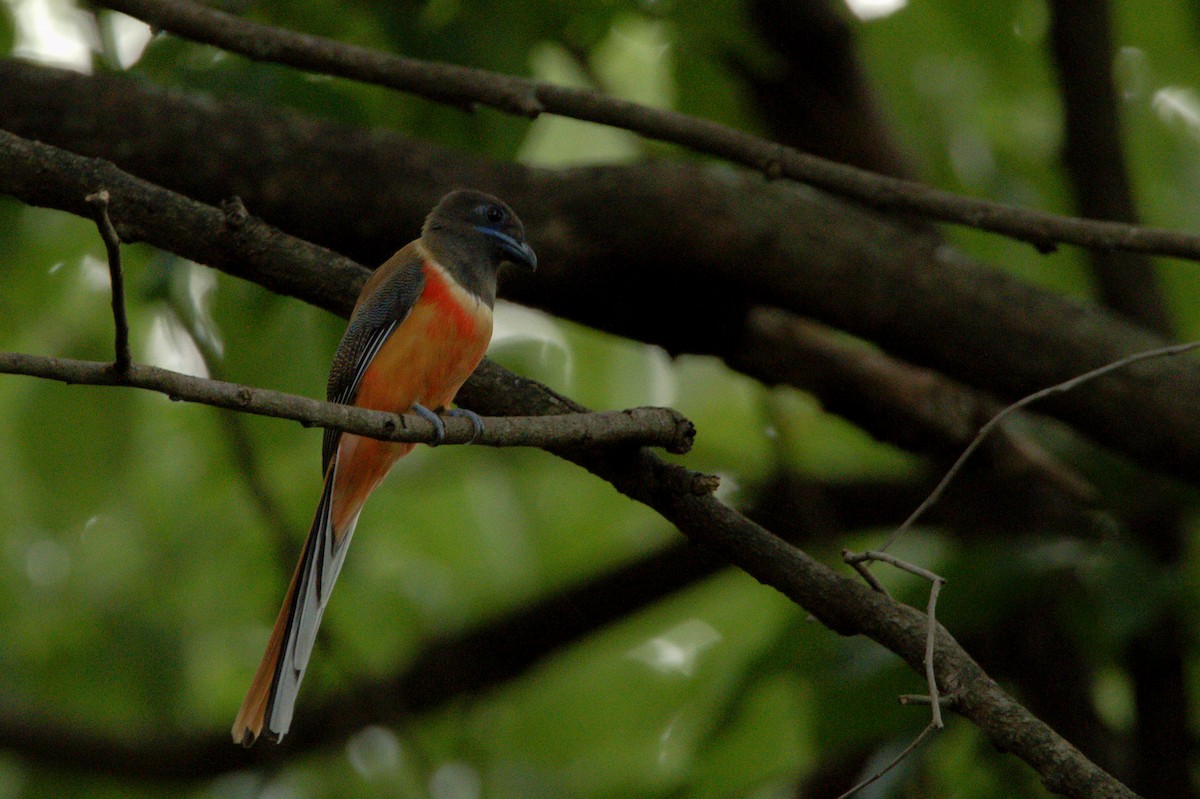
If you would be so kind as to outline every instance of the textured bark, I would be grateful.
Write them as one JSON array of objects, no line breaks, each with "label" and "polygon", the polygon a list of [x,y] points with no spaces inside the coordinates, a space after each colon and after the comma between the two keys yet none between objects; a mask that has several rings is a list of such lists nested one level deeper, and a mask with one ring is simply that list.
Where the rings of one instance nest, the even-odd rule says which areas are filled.
[{"label": "textured bark", "polygon": [[[1119,106],[1112,75],[1114,47],[1108,0],[1054,0],[1051,4],[1050,41],[1063,102],[1065,129],[1062,159],[1080,216],[1136,223],[1139,219],[1121,141]],[[1129,764],[1123,764],[1131,786],[1151,797],[1181,797],[1195,795],[1192,760],[1196,742],[1189,722],[1191,701],[1185,674],[1187,647],[1183,635],[1191,609],[1187,600],[1174,594],[1154,614],[1154,619],[1128,641],[1124,657],[1134,687],[1136,716]],[[1152,259],[1133,253],[1098,251],[1087,254],[1100,299],[1108,307],[1147,328],[1169,336],[1172,325]],[[1162,572],[1170,574],[1180,569],[1189,527],[1180,501],[1168,487],[1151,480],[1141,480],[1142,486],[1128,491],[1140,499],[1126,514],[1125,524],[1135,532],[1134,545],[1147,548]],[[1115,761],[1110,757],[1100,761],[1110,766]]]},{"label": "textured bark", "polygon": [[[1031,287],[886,220],[813,191],[775,184],[725,170],[669,164],[548,171],[494,164],[414,142],[393,132],[368,132],[262,109],[195,101],[115,78],[90,78],[0,61],[0,117],[10,129],[115,161],[176,190],[214,202],[237,192],[252,212],[289,231],[373,263],[414,233],[423,214],[445,188],[466,183],[501,194],[520,210],[543,259],[536,280],[513,280],[505,287],[509,297],[597,327],[680,351],[726,354],[741,335],[747,308],[774,304],[873,340],[892,353],[1003,397],[1018,397],[1131,353],[1162,344],[1160,339],[1096,308]],[[1190,358],[1144,363],[1046,401],[1043,407],[1100,442],[1155,469],[1193,480],[1200,476],[1200,370]],[[284,290],[327,307],[336,307],[352,294],[354,282],[318,272],[286,278],[307,283]]]},{"label": "textured bark", "polygon": [[[539,176],[539,189],[560,180],[558,193],[548,191],[550,209],[579,227],[574,234],[587,245],[586,230],[601,222],[613,224],[604,246],[626,247],[639,241],[664,260],[672,248],[650,237],[667,234],[675,248],[687,247],[696,256],[719,243],[711,227],[715,219],[725,234],[741,233],[737,243],[746,247],[745,231],[757,236],[743,254],[762,253],[766,268],[751,271],[705,258],[709,270],[691,276],[758,303],[767,298],[801,311],[807,289],[840,290],[842,303],[852,300],[840,283],[847,280],[858,295],[856,311],[870,310],[866,323],[904,330],[892,309],[879,307],[877,292],[868,290],[905,242],[926,268],[931,264],[977,278],[991,273],[912,244],[906,231],[818,196],[777,187],[745,191],[756,184],[742,178],[677,166],[644,170],[648,176],[673,178],[658,194],[644,183],[631,183],[636,171],[586,170],[588,181],[570,182],[580,172]],[[798,602],[835,631],[866,634],[894,651],[920,672],[926,625],[921,615],[818,563],[711,497],[712,480],[662,462],[647,451],[612,450],[600,454],[569,447],[558,452],[607,480],[625,494],[652,507],[689,536]],[[943,687],[958,694],[958,706],[1000,749],[1017,751],[1040,772],[1051,788],[1072,795],[1126,796],[1130,794],[1010,698],[943,631],[939,634],[938,675]],[[490,414],[535,414],[573,412],[579,407],[533,383],[485,365],[472,379],[462,395],[464,403]],[[65,174],[52,174],[54,160],[42,151],[29,175],[16,170],[5,173],[4,191],[72,209],[77,201]],[[629,209],[571,205],[596,188],[641,205],[660,203],[664,209],[694,201],[669,221],[681,227],[648,229],[644,220],[630,232],[618,226]],[[293,267],[270,277],[299,296],[315,292],[314,301],[336,305],[305,272],[312,268],[310,259],[291,258],[284,247],[277,258]],[[127,206],[139,230],[168,242],[172,225],[182,224],[171,212],[188,216],[185,202],[154,195],[163,205],[161,219]],[[803,264],[797,231],[813,244],[832,245],[840,255],[824,272],[807,263],[811,276],[783,268]],[[242,234],[227,231],[228,217],[210,207],[196,209],[219,240],[210,245],[218,249]],[[82,177],[107,184],[125,179],[104,164],[90,164]],[[616,296],[622,277],[609,271],[591,277],[594,285]],[[873,246],[890,251],[874,257],[872,273],[856,273],[856,260],[870,253]],[[805,209],[811,228],[785,224],[785,213]],[[666,289],[689,276],[670,263],[662,281]],[[1015,282],[1001,283],[1024,300],[1039,296]],[[19,164],[19,142],[6,149],[6,165]],[[685,305],[679,319],[696,329],[701,323]],[[112,212],[120,227],[122,194],[114,191]],[[912,263],[891,278],[912,281]],[[627,178],[626,193],[610,182],[620,175]],[[243,221],[233,227],[271,235]],[[849,219],[857,236],[833,223]],[[762,236],[766,215],[776,238]],[[739,197],[755,214],[729,204]],[[616,315],[619,324],[647,324]],[[359,270],[338,280],[361,281]],[[252,277],[255,267],[240,266],[243,276]],[[1041,309],[1059,301],[1046,295]],[[675,194],[682,187],[697,189],[697,193]],[[346,295],[339,285],[332,290],[338,298]],[[570,297],[557,297],[555,301],[569,305]],[[543,207],[540,224],[549,222]],[[613,214],[597,221],[595,213]],[[659,293],[658,304],[671,297]],[[827,307],[822,298],[813,307]]]}]

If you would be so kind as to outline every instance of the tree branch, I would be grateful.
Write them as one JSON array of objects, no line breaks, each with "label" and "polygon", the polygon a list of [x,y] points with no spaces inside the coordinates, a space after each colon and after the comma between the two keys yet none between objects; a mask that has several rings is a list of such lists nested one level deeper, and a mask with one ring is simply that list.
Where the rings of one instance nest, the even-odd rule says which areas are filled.
[{"label": "tree branch", "polygon": [[[877,439],[942,460],[957,458],[972,441],[981,426],[1005,408],[993,398],[957,383],[936,372],[916,367],[861,344],[847,342],[817,324],[776,309],[757,307],[747,315],[744,345],[733,348],[727,358],[729,365],[769,385],[783,384],[806,390],[821,398],[823,408],[853,421]],[[1094,501],[1097,492],[1072,468],[1059,463],[1030,439],[1004,428],[983,443],[989,463],[997,474],[1032,474],[1077,503]]]},{"label": "tree branch", "polygon": [[[1063,105],[1064,137],[1061,156],[1080,216],[1133,224],[1139,221],[1122,146],[1117,94],[1113,84],[1113,45],[1107,0],[1055,0],[1048,4],[1050,13],[1050,43]],[[1166,336],[1171,330],[1169,313],[1161,293],[1154,264],[1146,256],[1101,250],[1088,254],[1100,297],[1107,306]]]},{"label": "tree branch", "polygon": [[480,103],[505,112],[530,117],[549,113],[623,129],[738,163],[764,173],[769,178],[786,177],[856,201],[873,208],[910,213],[998,233],[1049,250],[1057,243],[1162,254],[1200,261],[1200,236],[1118,223],[1082,220],[956,195],[920,184],[829,161],[719,124],[677,112],[651,108],[589,90],[566,87],[446,64],[401,57],[256,23],[191,2],[175,0],[101,0],[101,5],[143,20],[151,26],[255,59],[372,83],[458,106]]},{"label": "tree branch", "polygon": [[[713,550],[764,583],[772,586],[798,603],[829,628],[844,634],[865,634],[902,657],[919,674],[923,674],[926,642],[925,616],[914,609],[896,603],[854,580],[835,572],[734,511],[706,492],[695,490],[698,476],[682,467],[666,464],[645,449],[634,452],[605,452],[580,456],[570,453],[558,453],[612,483],[619,491],[655,509],[695,542]],[[1014,753],[1035,768],[1051,790],[1078,797],[1133,797],[1132,793],[1045,726],[990,679],[945,630],[939,627],[935,649],[935,672],[942,691],[960,695],[955,710],[975,723],[1000,750]],[[579,406],[551,391],[511,374],[497,374],[489,364],[468,389],[468,398],[490,413],[506,413],[518,407],[530,413],[551,413]],[[495,379],[505,388],[475,395]]]},{"label": "tree branch", "polygon": [[[1064,134],[1061,156],[1079,213],[1085,217],[1135,223],[1139,220],[1121,135],[1121,105],[1113,83],[1114,47],[1109,0],[1051,0],[1049,37],[1063,106]],[[1141,626],[1125,644],[1124,663],[1133,685],[1135,719],[1132,725],[1131,754],[1122,765],[1132,787],[1147,796],[1190,796],[1196,794],[1193,764],[1195,740],[1190,723],[1193,702],[1186,677],[1189,652],[1180,631],[1187,628],[1193,610],[1188,599],[1172,594],[1153,610],[1154,620]],[[1185,568],[1190,532],[1186,507],[1176,492],[1154,480],[1138,476],[1125,488],[1127,494],[1139,498],[1122,512],[1122,524],[1133,533],[1131,540],[1153,559],[1157,572],[1171,574]],[[1153,260],[1142,254],[1099,251],[1087,254],[1100,298],[1107,306],[1151,329],[1167,335],[1172,329],[1171,316]],[[1085,694],[1095,688],[1088,682],[1079,693]],[[1085,679],[1091,674],[1083,670],[1076,679]]]},{"label": "tree branch", "polygon": [[113,368],[120,373],[128,372],[132,361],[129,342],[129,330],[126,312],[124,283],[120,251],[120,240],[108,214],[109,195],[107,191],[101,190],[84,198],[93,207],[93,216],[107,252],[111,285],[111,302],[114,320],[115,335]]},{"label": "tree branch", "polygon": [[[624,493],[656,510],[692,539],[786,594],[832,629],[845,634],[865,634],[900,655],[917,673],[924,673],[927,619],[922,613],[899,604],[826,567],[713,498],[704,476],[664,463],[643,448],[634,452],[569,450],[557,453],[607,480]],[[954,710],[972,720],[1001,750],[1012,752],[1035,768],[1051,789],[1075,797],[1129,797],[1133,795],[1014,701],[965,653],[945,630],[939,628],[935,648],[935,670],[940,688],[959,696]],[[518,408],[532,414],[560,414],[578,410],[580,406],[546,388],[485,361],[467,391],[472,405],[492,414],[507,415]],[[45,723],[10,709],[8,729],[26,740],[38,739],[50,760],[65,758],[79,746],[95,747],[163,775],[163,762],[146,758],[141,743],[97,742],[92,734],[70,733],[64,738],[47,738],[48,734],[72,729],[69,725]],[[184,742],[157,739],[146,743],[157,758],[170,757],[168,777],[186,778],[244,766],[248,759],[224,741],[224,749]],[[287,755],[287,746],[254,761],[264,762]],[[339,729],[338,708],[331,708],[329,722]],[[288,739],[303,747],[304,732],[299,730]]]},{"label": "tree branch", "polygon": [[[107,363],[0,352],[0,372],[45,378],[75,384],[131,387],[159,392],[175,399],[261,415],[294,420],[304,425],[331,428],[383,440],[413,443],[432,443],[436,437],[433,423],[415,414],[399,415],[310,399],[306,397],[193,376],[151,366],[132,363],[126,372],[118,372]],[[661,408],[637,408],[628,410],[538,417],[484,418],[484,431],[476,436],[472,421],[462,417],[444,417],[445,444],[474,444],[493,447],[532,446],[547,449],[605,446],[657,446],[678,454],[689,451],[695,432],[691,423],[674,410]]]},{"label": "tree branch", "polygon": [[[845,634],[865,634],[898,654],[919,673],[924,673],[925,621],[923,614],[878,595],[856,581],[835,572],[714,499],[712,478],[663,462],[645,449],[586,450],[574,444],[550,449],[612,483],[620,492],[655,509],[688,536],[793,599],[832,629]],[[940,688],[960,695],[957,711],[973,721],[1001,749],[1013,752],[1033,766],[1052,789],[1074,796],[1132,796],[1126,789],[1094,765],[1000,689],[944,630],[939,629],[936,646],[936,674]],[[485,360],[458,396],[464,405],[493,416],[570,414],[585,410],[568,399]],[[28,188],[31,193],[45,191],[48,198],[71,183],[69,174],[63,172],[53,149],[0,135],[0,164],[17,163],[32,150],[40,181],[51,189]],[[287,253],[306,249],[279,231],[267,231],[276,250],[273,274],[285,275],[296,266]],[[104,164],[72,156],[75,164],[90,168],[82,174],[93,179],[99,169],[109,178],[134,181],[133,189],[154,190]],[[196,212],[209,221],[216,236],[240,236],[251,224],[238,225],[232,234],[220,220],[220,212],[201,206]],[[157,213],[168,218],[184,200],[158,188],[164,206]],[[137,221],[170,245],[169,227],[156,227],[146,213]],[[83,193],[65,192],[63,201],[77,208]],[[7,356],[13,365],[32,370],[26,356]],[[112,372],[94,372],[95,379],[116,382]],[[236,404],[247,404],[235,387],[231,400]],[[68,374],[78,362],[62,362]],[[228,243],[217,241],[212,244],[218,251]],[[120,208],[116,191],[112,208]],[[338,414],[357,409],[335,409]]]},{"label": "tree branch", "polygon": [[[483,692],[521,673],[556,650],[730,566],[712,552],[682,539],[576,585],[540,598],[471,629],[432,639],[400,673],[315,698],[305,715],[314,722],[296,728],[281,748],[263,746],[248,750],[229,746],[226,732],[171,731],[168,735],[134,739],[100,731],[85,731],[76,723],[17,705],[0,706],[0,745],[28,760],[80,774],[97,774],[164,781],[207,779],[252,765],[261,765],[338,744],[368,724],[398,724],[403,718],[435,709],[458,697]],[[773,530],[791,541],[835,542],[848,530],[893,525],[925,494],[924,484],[811,484],[782,473],[763,486],[749,516],[757,521],[769,519]],[[999,645],[991,657],[1003,667],[1028,666],[1030,650],[1045,655],[1045,642],[1012,650]],[[1029,531],[1025,519],[1012,519],[1012,527],[995,533],[1004,537]],[[838,791],[855,779],[853,774],[840,781]],[[1051,668],[1048,663],[1037,663],[1034,670]],[[1046,658],[1064,657],[1057,649]],[[823,514],[811,506],[828,505]]]},{"label": "tree branch", "polygon": [[[731,343],[744,341],[746,308],[765,303],[815,318],[885,345],[889,352],[1013,399],[1163,341],[1097,309],[1033,288],[858,210],[819,195],[685,165],[659,164],[553,172],[496,164],[427,147],[393,134],[371,132],[238,106],[221,110],[112,77],[89,78],[0,60],[0,117],[37,137],[119,156],[171,184],[209,196],[238,192],[285,227],[367,254],[389,253],[416,230],[438,191],[464,183],[495,191],[521,210],[545,263],[534,280],[505,282],[505,296],[617,333],[660,344],[670,350],[728,355]],[[99,162],[0,133],[0,193],[77,213],[78,198],[105,184],[113,188],[113,212],[127,238],[140,238],[336,312],[348,313],[366,273],[357,264],[330,251],[276,236],[253,216],[237,228],[226,224],[224,215]],[[1100,442],[1155,469],[1195,480],[1200,473],[1200,368],[1191,360],[1178,359],[1111,376],[1048,402],[1044,409]],[[237,137],[213,135],[186,161],[170,156],[183,129],[237,131]],[[643,290],[632,296],[619,288],[635,278]],[[277,253],[296,265],[283,270],[269,257]]]}]

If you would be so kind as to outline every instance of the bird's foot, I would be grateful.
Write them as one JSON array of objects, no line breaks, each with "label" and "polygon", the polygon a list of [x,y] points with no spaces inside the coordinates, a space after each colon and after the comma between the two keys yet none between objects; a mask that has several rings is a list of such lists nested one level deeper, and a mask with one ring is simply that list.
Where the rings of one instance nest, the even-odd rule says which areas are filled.
[{"label": "bird's foot", "polygon": [[411,409],[412,412],[420,416],[430,422],[435,428],[434,440],[429,442],[429,446],[436,446],[442,443],[445,438],[445,427],[443,421],[440,416],[424,406],[420,404],[414,404]]},{"label": "bird's foot", "polygon": [[454,417],[464,417],[470,420],[474,431],[472,437],[466,443],[472,443],[483,434],[484,430],[483,422],[480,416],[473,411],[463,408],[454,408],[447,411],[446,415]]}]

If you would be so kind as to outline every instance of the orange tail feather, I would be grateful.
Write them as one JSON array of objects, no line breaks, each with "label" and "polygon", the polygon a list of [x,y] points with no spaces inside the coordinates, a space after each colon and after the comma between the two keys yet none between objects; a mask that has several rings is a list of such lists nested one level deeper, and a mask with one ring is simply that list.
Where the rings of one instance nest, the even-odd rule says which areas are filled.
[{"label": "orange tail feather", "polygon": [[[250,687],[233,724],[232,735],[235,742],[247,747],[251,746],[262,733],[266,716],[273,699],[273,691],[287,631],[296,601],[296,589],[305,558],[298,563],[268,642],[265,653],[253,677]],[[269,730],[268,740],[277,740]]]}]

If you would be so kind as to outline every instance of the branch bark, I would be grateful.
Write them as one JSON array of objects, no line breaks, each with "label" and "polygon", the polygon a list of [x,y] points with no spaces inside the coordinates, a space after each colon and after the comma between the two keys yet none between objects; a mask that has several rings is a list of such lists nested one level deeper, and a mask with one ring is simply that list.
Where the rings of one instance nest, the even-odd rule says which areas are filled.
[{"label": "branch bark", "polygon": [[[865,634],[901,656],[919,674],[923,674],[926,640],[924,615],[874,592],[854,579],[838,574],[712,497],[713,479],[664,462],[645,449],[622,448],[596,452],[569,445],[551,450],[606,480],[624,494],[651,507],[691,538],[794,600],[830,628],[843,634]],[[939,629],[936,646],[936,677],[942,690],[960,695],[956,710],[974,722],[1000,750],[1012,751],[1036,769],[1051,789],[1072,796],[1128,797],[1133,794],[1046,727],[990,679],[944,630]],[[464,387],[458,398],[464,405],[492,416],[573,414],[586,410],[561,395],[485,361]],[[61,159],[69,155],[0,134],[0,163],[21,165],[32,154],[41,182],[63,190],[70,182],[69,170],[62,171]],[[276,271],[286,274],[297,262],[286,259],[289,251],[307,252],[304,244],[278,232],[256,227],[278,247]],[[71,155],[66,160],[84,168],[82,176],[93,180],[98,169],[111,178],[123,178],[113,167]],[[160,215],[168,217],[179,208],[178,201],[165,191]],[[216,221],[221,212],[203,206],[196,213]],[[5,173],[0,187],[8,191],[17,168]],[[168,233],[145,218],[141,223],[169,240]],[[67,191],[63,196],[75,205],[84,194]],[[117,192],[113,192],[114,215],[121,219]],[[216,235],[228,235],[219,223],[214,226]]]},{"label": "branch bark", "polygon": [[[581,584],[541,598],[477,627],[430,641],[402,672],[315,700],[304,716],[315,721],[290,733],[283,747],[259,747],[249,750],[230,747],[224,730],[198,734],[173,730],[169,735],[137,738],[81,729],[80,725],[31,708],[0,703],[0,746],[36,763],[72,772],[163,781],[208,779],[252,765],[261,766],[302,753],[336,745],[369,724],[399,724],[405,717],[436,709],[457,698],[486,690],[521,673],[558,649],[730,566],[714,553],[683,539]],[[894,525],[924,495],[925,484],[808,484],[780,474],[759,491],[759,499],[747,514],[757,520],[770,518],[771,529],[794,543],[813,540],[833,544],[849,529]],[[988,654],[1003,668],[1013,669],[1013,653],[1003,646]],[[1009,537],[1028,531],[1026,519],[1012,519],[1010,526],[994,534]],[[814,505],[826,504],[825,513],[814,512]],[[850,775],[841,782],[842,788],[854,781]]]},{"label": "branch bark", "polygon": [[648,138],[673,143],[749,167],[773,178],[785,177],[858,202],[872,208],[907,213],[999,233],[1046,250],[1061,242],[1089,247],[1160,253],[1200,261],[1200,235],[1067,217],[956,195],[911,181],[885,176],[813,156],[762,138],[679,112],[651,108],[589,90],[572,88],[447,64],[419,61],[255,23],[195,3],[176,0],[103,0],[102,5],[137,18],[156,28],[255,59],[372,83],[461,107],[477,103],[508,113],[530,117],[549,113],[632,131]]},{"label": "branch bark", "polygon": [[[557,453],[612,483],[622,493],[655,509],[693,540],[796,601],[830,629],[845,634],[864,634],[901,656],[916,673],[923,674],[926,639],[924,614],[886,598],[856,580],[840,575],[721,503],[708,492],[695,490],[697,476],[682,467],[665,463],[644,449],[633,452],[607,452],[579,457],[572,453]],[[955,710],[975,723],[1000,750],[1013,752],[1035,768],[1051,790],[1071,796],[1132,797],[1133,793],[1102,771],[1010,697],[939,626],[935,656],[937,681],[944,692],[960,694]],[[544,388],[487,364],[466,388],[468,402],[478,402],[488,413],[507,413],[518,407],[532,413],[553,413],[580,406]],[[495,381],[504,390],[484,390]]]},{"label": "branch bark", "polygon": [[[758,304],[783,308],[876,341],[889,352],[1005,398],[1017,398],[1137,351],[1159,347],[1165,342],[1103,311],[1030,287],[870,214],[818,194],[688,165],[661,164],[544,172],[457,155],[384,132],[370,132],[234,104],[216,107],[111,77],[90,78],[0,60],[0,116],[11,129],[88,152],[112,156],[169,185],[213,200],[239,192],[248,206],[284,228],[377,260],[418,230],[421,217],[443,189],[466,184],[495,192],[520,209],[544,262],[535,281],[508,280],[505,295],[598,328],[662,345],[672,352],[702,352],[727,357],[747,340],[747,311]],[[104,184],[133,191],[129,209],[112,211],[130,227],[123,235],[159,241],[192,258],[334,311],[349,309],[361,281],[359,266],[327,250],[306,251],[300,267],[282,272],[266,256],[283,244],[253,238],[254,217],[231,229],[214,208],[191,219],[192,200],[177,202],[103,166],[67,155],[45,155],[44,146],[0,138],[0,190],[28,201],[74,211],[78,195]],[[1151,468],[1192,480],[1200,476],[1200,368],[1188,359],[1148,364],[1055,398],[1040,408]],[[215,131],[181,158],[177,142],[199,129]],[[155,201],[172,213],[148,213]]]},{"label": "branch bark", "polygon": [[[1053,0],[1050,4],[1050,42],[1063,104],[1065,126],[1062,159],[1081,216],[1137,223],[1138,214],[1122,145],[1120,107],[1113,82],[1114,46],[1108,0]],[[1188,652],[1180,634],[1192,609],[1186,599],[1173,596],[1154,611],[1156,618],[1130,637],[1123,657],[1134,685],[1135,716],[1131,754],[1123,765],[1131,786],[1148,796],[1186,796],[1196,794],[1191,762],[1196,743],[1189,724],[1191,700],[1185,677]],[[1149,329],[1168,335],[1173,327],[1154,264],[1148,256],[1133,253],[1097,251],[1087,254],[1102,302]],[[1125,490],[1139,499],[1123,513],[1126,526],[1136,533],[1132,540],[1152,557],[1159,573],[1172,574],[1181,568],[1190,531],[1177,493],[1144,475]]]},{"label": "branch bark", "polygon": [[[296,395],[193,376],[141,364],[131,364],[124,373],[107,363],[0,352],[0,373],[17,374],[77,384],[130,387],[158,392],[174,399],[300,422],[303,426],[321,426],[384,440],[417,443],[434,443],[436,430],[431,422],[415,414],[399,415],[346,405],[323,402]],[[656,446],[681,455],[689,450],[695,433],[694,426],[677,412],[666,408],[635,408],[630,410],[537,417],[483,418],[484,430],[476,436],[472,421],[461,417],[444,417],[445,435],[441,443],[500,447],[531,446],[548,449],[620,446]]]},{"label": "branch bark", "polygon": [[[1061,155],[1080,216],[1135,224],[1139,222],[1121,142],[1117,95],[1112,79],[1113,47],[1107,0],[1056,0],[1050,3],[1050,38],[1064,110],[1064,141]],[[1160,291],[1154,264],[1147,257],[1130,253],[1099,250],[1088,254],[1103,304],[1166,336],[1171,330],[1169,315]]]}]

